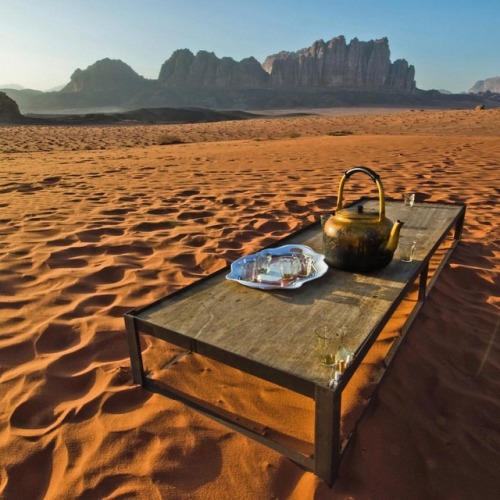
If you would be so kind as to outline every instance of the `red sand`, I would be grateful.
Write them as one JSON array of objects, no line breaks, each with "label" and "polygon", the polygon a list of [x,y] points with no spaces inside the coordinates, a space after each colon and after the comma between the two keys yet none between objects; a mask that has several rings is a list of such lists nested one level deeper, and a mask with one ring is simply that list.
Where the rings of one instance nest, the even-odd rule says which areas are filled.
[{"label": "red sand", "polygon": [[[0,497],[5,499],[120,498],[274,498],[497,499],[500,478],[499,221],[500,110],[478,111],[409,111],[400,113],[310,117],[174,126],[114,127],[2,127],[0,147],[0,383],[2,399],[0,426]],[[341,173],[355,165],[367,165],[381,174],[387,196],[398,197],[406,188],[429,200],[462,201],[468,204],[463,238],[408,335],[376,397],[358,425],[333,489],[284,457],[200,415],[180,403],[150,393],[132,384],[122,314],[131,308],[141,306],[295,230],[317,212],[333,209]],[[185,357],[171,373],[179,387],[202,393],[218,404],[288,432],[307,442],[312,436],[313,407],[311,401],[194,355]],[[357,415],[364,407],[373,367],[383,351],[378,345],[357,376],[359,386],[346,394],[346,415]],[[177,350],[149,340],[143,345],[147,369],[161,371],[161,360]],[[348,182],[349,195],[357,197],[374,188],[360,177]],[[395,335],[407,313],[403,306],[383,334]],[[155,145],[164,135],[174,135],[189,143],[167,146]]]}]

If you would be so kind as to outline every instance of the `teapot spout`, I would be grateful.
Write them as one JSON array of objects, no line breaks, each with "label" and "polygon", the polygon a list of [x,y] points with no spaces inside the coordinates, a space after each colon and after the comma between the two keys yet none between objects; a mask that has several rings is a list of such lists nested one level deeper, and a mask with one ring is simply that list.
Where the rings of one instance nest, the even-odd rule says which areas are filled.
[{"label": "teapot spout", "polygon": [[386,250],[392,252],[390,253],[394,253],[396,249],[398,244],[400,231],[403,224],[405,223],[401,222],[403,221],[397,220],[393,225],[386,247]]}]

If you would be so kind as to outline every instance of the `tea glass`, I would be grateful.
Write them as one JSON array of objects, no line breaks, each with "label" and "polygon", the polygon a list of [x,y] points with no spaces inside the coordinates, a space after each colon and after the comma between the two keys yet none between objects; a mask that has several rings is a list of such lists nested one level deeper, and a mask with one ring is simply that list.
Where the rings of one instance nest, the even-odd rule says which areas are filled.
[{"label": "tea glass", "polygon": [[272,258],[271,253],[267,251],[263,251],[257,255],[256,260],[256,275],[263,274],[268,274],[271,266]]},{"label": "tea glass", "polygon": [[300,272],[301,268],[301,264],[298,256],[294,255],[284,255],[279,257],[279,265],[281,276],[283,281],[289,281],[295,278]]},{"label": "tea glass", "polygon": [[315,332],[316,340],[316,350],[320,363],[326,366],[334,366],[336,362],[336,358],[344,338],[344,334],[342,329],[334,328],[328,325],[323,325],[316,328]]},{"label": "tea glass", "polygon": [[404,239],[400,241],[398,247],[401,261],[406,262],[411,262],[413,259],[416,247],[416,241],[412,240]]},{"label": "tea glass", "polygon": [[403,196],[404,205],[410,207],[412,207],[414,203],[415,199],[415,193],[404,193]]},{"label": "tea glass", "polygon": [[257,269],[256,260],[257,259],[253,258],[246,257],[241,260],[240,267],[240,279],[247,281],[253,282],[257,280]]},{"label": "tea glass", "polygon": [[300,254],[298,257],[299,263],[300,265],[298,274],[303,277],[307,277],[310,276],[313,269],[313,258],[311,255],[305,254]]}]

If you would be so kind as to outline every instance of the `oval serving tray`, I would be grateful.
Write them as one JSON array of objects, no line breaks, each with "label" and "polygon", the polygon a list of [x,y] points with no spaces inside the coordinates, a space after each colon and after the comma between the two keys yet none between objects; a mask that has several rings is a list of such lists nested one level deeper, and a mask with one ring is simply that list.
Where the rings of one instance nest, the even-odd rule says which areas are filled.
[{"label": "oval serving tray", "polygon": [[[298,244],[290,244],[275,248],[270,248],[238,259],[231,264],[231,269],[230,273],[226,275],[226,278],[252,288],[265,289],[297,289],[307,282],[319,278],[325,274],[328,269],[328,265],[324,261],[324,255],[317,253],[307,246]],[[301,253],[312,256],[313,262],[310,274],[306,276],[298,275],[290,280],[283,280],[281,274],[279,263],[280,257],[288,256]],[[256,259],[261,253],[269,253],[272,258],[269,271],[264,275],[258,275],[258,280],[250,280],[245,276],[244,265],[249,260]]]}]

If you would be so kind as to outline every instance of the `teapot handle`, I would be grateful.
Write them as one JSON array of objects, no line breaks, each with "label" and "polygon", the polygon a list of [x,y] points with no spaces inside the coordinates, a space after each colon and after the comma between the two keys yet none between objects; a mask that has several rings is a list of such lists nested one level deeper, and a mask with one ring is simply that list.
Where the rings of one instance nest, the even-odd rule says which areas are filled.
[{"label": "teapot handle", "polygon": [[385,199],[384,190],[379,175],[371,169],[367,167],[362,166],[358,166],[352,168],[345,172],[340,182],[339,187],[337,203],[337,211],[343,208],[343,195],[344,185],[346,181],[349,177],[355,173],[359,172],[364,173],[370,177],[377,185],[379,193],[379,221],[385,218]]}]

